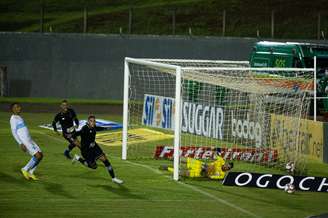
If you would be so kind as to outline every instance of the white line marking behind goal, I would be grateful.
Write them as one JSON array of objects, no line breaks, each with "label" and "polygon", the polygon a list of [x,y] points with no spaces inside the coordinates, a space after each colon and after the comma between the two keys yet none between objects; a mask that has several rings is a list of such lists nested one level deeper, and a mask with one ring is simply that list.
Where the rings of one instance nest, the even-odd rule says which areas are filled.
[{"label": "white line marking behind goal", "polygon": [[[261,216],[259,216],[253,213],[238,206],[227,201],[209,193],[202,190],[198,188],[188,184],[184,183],[180,181],[177,181],[178,184],[183,186],[194,191],[199,193],[212,199],[223,204],[224,204],[237,210],[252,217],[255,217],[257,218]],[[125,160],[124,163],[128,163],[128,164],[145,168],[155,173],[163,176],[168,178],[172,178],[170,177],[165,175],[160,171],[149,166],[138,163],[136,163],[129,161]],[[65,141],[62,139],[58,138],[54,136],[49,135],[40,131],[36,131],[39,133],[53,139],[57,141]],[[121,158],[111,156],[111,157],[116,159],[120,159]]]},{"label": "white line marking behind goal", "polygon": [[[238,210],[243,213],[248,215],[252,217],[259,217],[259,216],[238,206],[231,203],[223,199],[219,198],[216,196],[202,190],[198,188],[188,184],[178,181],[177,182],[177,183],[183,186],[192,190],[208,197],[212,199],[228,206]],[[125,160],[127,161],[123,161],[130,164],[133,165],[145,168],[157,174],[159,174],[163,176],[171,178],[171,177],[165,175],[164,176],[162,172],[149,166]]]}]

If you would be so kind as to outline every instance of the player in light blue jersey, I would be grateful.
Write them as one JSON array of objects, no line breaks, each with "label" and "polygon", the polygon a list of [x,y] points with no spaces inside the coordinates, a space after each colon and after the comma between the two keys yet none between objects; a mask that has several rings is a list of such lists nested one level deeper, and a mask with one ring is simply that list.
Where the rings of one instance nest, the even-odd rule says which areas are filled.
[{"label": "player in light blue jersey", "polygon": [[12,115],[10,119],[10,123],[11,129],[13,136],[18,144],[19,144],[21,149],[25,152],[28,152],[32,157],[28,163],[21,169],[21,171],[24,177],[28,180],[32,179],[33,180],[38,180],[38,179],[34,174],[34,172],[36,168],[40,162],[42,160],[43,156],[42,152],[38,145],[33,141],[31,137],[28,129],[23,119],[20,115],[21,111],[21,105],[18,103],[12,103],[11,106]]}]

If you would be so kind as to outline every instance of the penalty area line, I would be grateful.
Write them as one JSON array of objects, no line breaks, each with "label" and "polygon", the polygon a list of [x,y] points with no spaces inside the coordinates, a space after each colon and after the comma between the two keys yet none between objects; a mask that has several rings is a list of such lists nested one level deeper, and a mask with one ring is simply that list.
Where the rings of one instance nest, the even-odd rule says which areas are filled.
[{"label": "penalty area line", "polygon": [[55,136],[50,135],[38,130],[34,130],[33,132],[46,136],[47,136],[47,137],[59,142],[65,142],[65,140],[61,138],[58,138]]},{"label": "penalty area line", "polygon": [[[178,184],[192,190],[210,198],[216,201],[226,205],[235,209],[239,211],[252,217],[255,217],[257,218],[261,216],[259,216],[253,213],[238,206],[227,201],[209,193],[198,188],[189,184],[184,183],[180,181],[177,181]],[[163,175],[163,173],[157,169],[155,169],[149,166],[138,163],[130,162],[132,161],[125,160],[124,162],[128,163],[132,165],[142,167],[147,169],[157,174],[159,174],[165,177],[170,178],[169,176]]]},{"label": "penalty area line", "polygon": [[[226,205],[239,211],[252,217],[255,217],[257,218],[261,216],[259,216],[253,213],[238,206],[227,201],[209,193],[198,188],[194,186],[184,183],[180,181],[177,181],[177,185],[178,184],[192,190],[210,198],[216,201]],[[169,176],[165,175],[160,171],[151,167],[150,166],[125,160],[123,163],[127,163],[131,165],[142,167],[151,171],[156,174],[158,174],[168,178],[172,178]],[[58,138],[54,136],[49,135],[40,131],[39,132],[39,133],[53,139],[57,141],[65,141],[62,139]],[[117,159],[121,159],[118,157],[112,156],[112,158]]]}]

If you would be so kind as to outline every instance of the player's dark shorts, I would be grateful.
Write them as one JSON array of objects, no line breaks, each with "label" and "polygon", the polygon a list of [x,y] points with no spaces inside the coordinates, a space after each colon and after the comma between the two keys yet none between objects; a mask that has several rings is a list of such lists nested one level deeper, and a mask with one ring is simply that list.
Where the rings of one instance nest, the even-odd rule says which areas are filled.
[{"label": "player's dark shorts", "polygon": [[104,154],[101,148],[95,142],[95,145],[86,149],[82,149],[81,152],[82,155],[85,160],[87,161],[88,165],[92,167],[93,168],[92,166],[95,166],[96,168],[96,163],[97,159]]},{"label": "player's dark shorts", "polygon": [[76,134],[75,136],[75,131],[71,133],[63,133],[63,136],[69,143],[74,144],[74,142],[77,138]]}]

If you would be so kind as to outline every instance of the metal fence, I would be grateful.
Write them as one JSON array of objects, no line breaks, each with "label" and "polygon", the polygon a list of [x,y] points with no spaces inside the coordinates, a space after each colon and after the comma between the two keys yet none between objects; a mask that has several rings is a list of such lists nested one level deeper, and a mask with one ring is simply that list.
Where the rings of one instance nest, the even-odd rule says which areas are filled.
[{"label": "metal fence", "polygon": [[[22,7],[7,7],[0,20],[0,31],[55,32],[130,34],[179,35],[202,36],[253,37],[295,39],[325,39],[328,32],[328,4],[322,4],[318,1],[263,1],[259,2],[250,0],[240,1],[202,1],[160,4],[155,1],[151,4],[143,5],[133,4],[128,1],[81,1],[75,0],[67,2],[42,0],[40,1],[30,1],[34,4],[27,0]],[[25,17],[21,21],[19,17]],[[0,13],[2,12],[0,2]]]}]

